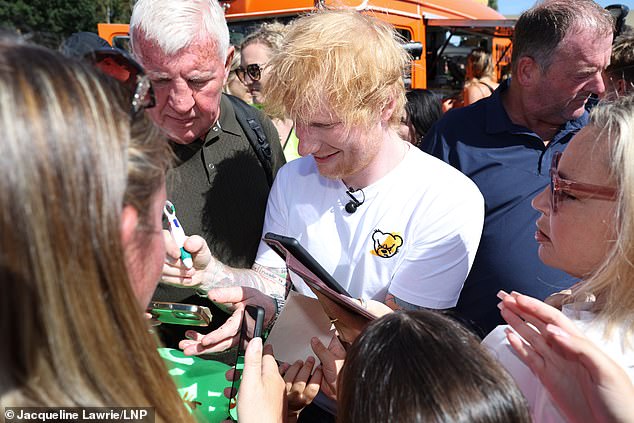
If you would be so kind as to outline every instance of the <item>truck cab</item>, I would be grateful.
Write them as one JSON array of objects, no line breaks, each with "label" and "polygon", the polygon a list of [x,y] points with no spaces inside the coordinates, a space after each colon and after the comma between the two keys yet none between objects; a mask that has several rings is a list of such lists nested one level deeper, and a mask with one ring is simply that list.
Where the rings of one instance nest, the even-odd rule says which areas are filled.
[{"label": "truck cab", "polygon": [[498,77],[501,77],[504,67],[510,63],[510,50],[512,30],[515,20],[508,19],[494,10],[477,2],[461,0],[283,0],[268,2],[253,0],[227,0],[219,2],[224,6],[229,27],[232,44],[239,45],[243,37],[266,21],[275,20],[285,23],[304,13],[308,13],[320,7],[349,7],[376,17],[392,24],[400,35],[412,57],[412,67],[405,77],[407,88],[429,88],[442,92],[459,90],[464,79],[464,65],[468,54],[474,47],[484,47],[494,55]]},{"label": "truck cab", "polygon": [[[510,53],[512,30],[515,20],[507,19],[496,11],[475,1],[467,0],[280,0],[272,1],[250,0],[221,0],[229,28],[232,45],[239,45],[244,37],[264,22],[275,20],[286,23],[301,15],[320,8],[347,7],[372,15],[393,25],[402,38],[404,46],[412,56],[411,67],[404,76],[407,88],[429,88],[443,95],[451,95],[460,91],[463,83],[466,57],[473,47],[483,47],[493,53],[498,79],[502,76],[504,70],[510,63]],[[129,26],[120,24],[98,24],[99,35],[118,47],[127,48]]]}]

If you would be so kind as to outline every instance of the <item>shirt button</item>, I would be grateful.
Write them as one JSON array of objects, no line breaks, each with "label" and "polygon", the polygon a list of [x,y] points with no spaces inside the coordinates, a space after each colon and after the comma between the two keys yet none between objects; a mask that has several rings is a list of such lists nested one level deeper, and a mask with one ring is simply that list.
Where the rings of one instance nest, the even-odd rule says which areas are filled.
[{"label": "shirt button", "polygon": [[213,163],[209,163],[208,166],[209,169],[214,169],[215,167]]}]

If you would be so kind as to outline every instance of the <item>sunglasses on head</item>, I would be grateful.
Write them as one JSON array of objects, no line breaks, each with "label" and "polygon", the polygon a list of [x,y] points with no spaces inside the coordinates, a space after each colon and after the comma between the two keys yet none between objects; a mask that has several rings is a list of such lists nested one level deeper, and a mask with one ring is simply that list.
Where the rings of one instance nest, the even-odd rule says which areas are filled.
[{"label": "sunglasses on head", "polygon": [[116,79],[124,85],[132,95],[131,106],[131,115],[133,116],[145,109],[154,107],[155,103],[155,98],[153,89],[150,80],[139,63],[134,60],[131,56],[122,50],[116,49],[99,49],[87,54],[84,58],[104,73]]},{"label": "sunglasses on head", "polygon": [[551,209],[553,213],[557,212],[558,207],[561,202],[564,195],[569,194],[585,194],[590,197],[613,201],[617,198],[617,190],[616,188],[584,183],[561,178],[558,172],[558,166],[562,153],[557,151],[553,157],[550,172]]},{"label": "sunglasses on head", "polygon": [[239,80],[244,84],[245,83],[245,75],[248,75],[252,81],[258,81],[261,79],[262,71],[266,65],[251,64],[245,67],[247,68],[241,67],[235,68],[235,72]]}]

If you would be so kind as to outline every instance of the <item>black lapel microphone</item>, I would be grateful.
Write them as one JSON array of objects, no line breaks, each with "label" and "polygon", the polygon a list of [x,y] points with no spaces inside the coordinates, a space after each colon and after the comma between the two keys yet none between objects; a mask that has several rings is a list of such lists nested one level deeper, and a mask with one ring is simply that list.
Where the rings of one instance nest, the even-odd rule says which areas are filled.
[{"label": "black lapel microphone", "polygon": [[[345,193],[352,199],[345,205],[345,210],[350,214],[355,213],[359,206],[363,204],[365,200],[364,192],[360,189],[356,190],[350,187]],[[358,200],[353,194],[360,191],[361,195],[361,200]]]}]

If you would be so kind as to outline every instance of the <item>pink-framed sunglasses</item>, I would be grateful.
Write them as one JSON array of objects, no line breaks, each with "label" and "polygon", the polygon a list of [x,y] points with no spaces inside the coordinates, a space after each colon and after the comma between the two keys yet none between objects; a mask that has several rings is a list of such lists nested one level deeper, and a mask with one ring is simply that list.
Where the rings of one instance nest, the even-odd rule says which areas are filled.
[{"label": "pink-framed sunglasses", "polygon": [[616,200],[618,192],[616,188],[584,183],[565,179],[559,176],[558,170],[558,166],[562,153],[557,151],[553,157],[550,170],[550,180],[551,202],[552,212],[556,213],[560,203],[564,194],[569,193],[574,194],[578,193],[585,194],[590,197],[612,201]]}]

